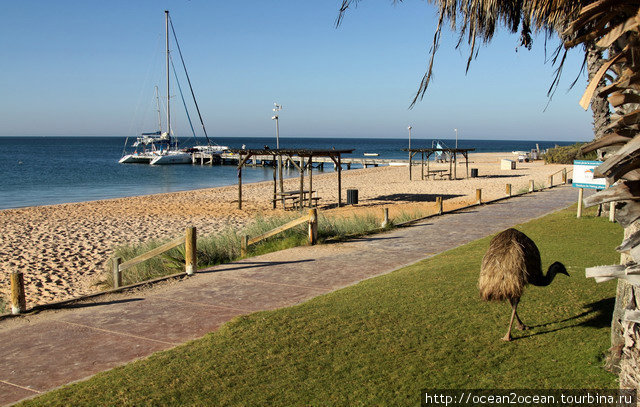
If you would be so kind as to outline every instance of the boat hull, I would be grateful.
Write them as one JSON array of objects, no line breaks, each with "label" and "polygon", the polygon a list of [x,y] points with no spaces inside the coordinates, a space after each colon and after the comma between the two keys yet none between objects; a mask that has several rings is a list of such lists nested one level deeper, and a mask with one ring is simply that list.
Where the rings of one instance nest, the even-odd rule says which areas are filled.
[{"label": "boat hull", "polygon": [[191,154],[185,153],[179,152],[181,153],[170,153],[165,155],[161,155],[156,157],[151,160],[150,165],[164,165],[187,164],[192,164],[192,159]]},{"label": "boat hull", "polygon": [[154,156],[150,155],[140,154],[130,154],[123,156],[119,161],[119,163],[136,164],[148,164],[153,160]]}]

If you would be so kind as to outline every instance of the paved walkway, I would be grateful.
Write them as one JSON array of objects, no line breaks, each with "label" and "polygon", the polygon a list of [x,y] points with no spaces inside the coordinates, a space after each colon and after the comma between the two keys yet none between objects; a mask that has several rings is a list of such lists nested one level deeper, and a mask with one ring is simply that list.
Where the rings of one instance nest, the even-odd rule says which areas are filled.
[{"label": "paved walkway", "polygon": [[338,244],[295,248],[208,269],[182,281],[162,284],[139,292],[108,295],[92,301],[34,315],[0,321],[0,405],[8,404],[80,379],[202,336],[238,315],[289,306],[374,276],[384,274],[433,255],[568,206],[577,201],[577,191],[569,187],[560,187],[457,213],[429,219],[414,226]]}]

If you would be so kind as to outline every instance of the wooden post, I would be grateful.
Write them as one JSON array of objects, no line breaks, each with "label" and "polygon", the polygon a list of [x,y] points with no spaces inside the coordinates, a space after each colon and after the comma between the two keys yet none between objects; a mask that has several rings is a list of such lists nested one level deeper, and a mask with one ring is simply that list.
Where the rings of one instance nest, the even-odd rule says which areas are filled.
[{"label": "wooden post", "polygon": [[[273,209],[276,209],[277,197],[277,170],[278,164],[274,163],[275,164],[273,170]],[[274,157],[274,162],[275,160],[275,155]]]},{"label": "wooden post", "polygon": [[444,214],[443,213],[443,197],[441,196],[437,196],[436,199],[436,203],[437,213],[440,215]]},{"label": "wooden post", "polygon": [[510,184],[506,184],[506,196],[511,197],[512,195],[512,185]]},{"label": "wooden post", "polygon": [[11,313],[15,315],[26,311],[26,299],[24,287],[24,280],[22,272],[11,272],[10,276],[11,290]]},{"label": "wooden post", "polygon": [[341,207],[342,204],[341,201],[341,156],[339,153],[337,162],[338,166],[338,207]]},{"label": "wooden post", "polygon": [[116,257],[112,259],[113,284],[113,288],[116,289],[122,287],[123,283],[122,282],[122,273],[120,269],[120,264],[122,263],[122,259],[120,257]]},{"label": "wooden post", "polygon": [[553,187],[553,175],[550,175],[548,178],[549,188]]},{"label": "wooden post", "polygon": [[299,195],[299,208],[301,211],[304,205],[303,199],[304,195],[304,174],[305,164],[304,157],[300,157],[299,164],[300,174]]},{"label": "wooden post", "polygon": [[565,184],[567,183],[567,172],[566,168],[563,168],[562,173],[562,183]]},{"label": "wooden post", "polygon": [[196,272],[197,268],[197,256],[196,249],[197,245],[196,228],[194,227],[187,227],[185,233],[185,270],[188,275],[192,275]]},{"label": "wooden post", "polygon": [[458,180],[457,179],[457,152],[454,151],[453,157],[454,175],[454,179]]},{"label": "wooden post", "polygon": [[238,209],[242,209],[242,165],[243,167],[242,158],[242,154],[239,154],[239,163],[237,171],[238,181]]},{"label": "wooden post", "polygon": [[449,180],[452,180],[452,164],[453,158],[451,154],[451,152],[449,152],[449,162],[450,166],[449,171]]},{"label": "wooden post", "polygon": [[425,151],[421,152],[421,180],[424,180],[424,152]]},{"label": "wooden post", "polygon": [[413,155],[411,151],[409,151],[409,176],[410,182],[412,179],[412,159]]},{"label": "wooden post", "polygon": [[247,255],[248,246],[249,236],[247,235],[243,235],[241,241],[241,257],[246,257]]},{"label": "wooden post", "polygon": [[313,169],[312,162],[312,156],[310,156],[308,166],[309,164],[309,198],[308,205],[311,209],[313,201],[311,198],[313,197],[313,188],[312,169]]},{"label": "wooden post", "polygon": [[533,192],[535,191],[535,187],[534,180],[530,180],[529,183],[529,192]]},{"label": "wooden post", "polygon": [[609,215],[609,221],[611,222],[615,222],[615,202],[610,202]]},{"label": "wooden post", "polygon": [[314,245],[317,243],[318,229],[318,217],[316,208],[309,209],[309,223],[308,236],[310,245]]},{"label": "wooden post", "polygon": [[577,218],[581,218],[582,212],[583,191],[583,188],[579,188],[579,192],[578,201],[577,206],[578,204],[577,211]]},{"label": "wooden post", "polygon": [[388,208],[383,208],[383,220],[380,227],[385,228],[389,225],[389,212]]},{"label": "wooden post", "polygon": [[476,203],[478,204],[482,204],[482,189],[476,189]]}]

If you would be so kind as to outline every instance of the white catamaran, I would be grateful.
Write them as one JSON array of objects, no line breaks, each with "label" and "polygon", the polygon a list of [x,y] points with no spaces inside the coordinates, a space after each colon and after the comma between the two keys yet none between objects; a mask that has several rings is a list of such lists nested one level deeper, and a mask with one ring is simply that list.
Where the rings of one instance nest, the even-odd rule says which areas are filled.
[{"label": "white catamaran", "polygon": [[[166,107],[166,115],[167,131],[163,133],[162,129],[158,90],[156,86],[156,98],[158,102],[158,131],[150,133],[142,133],[132,145],[136,149],[132,154],[124,154],[119,163],[145,163],[153,165],[184,164],[192,163],[191,152],[203,152],[215,154],[220,154],[229,148],[225,146],[212,145],[209,140],[189,78],[175,33],[171,22],[171,28],[173,32],[177,48],[179,52],[192,95],[208,145],[193,147],[189,149],[178,149],[178,140],[173,134],[173,130],[171,126],[170,93],[170,70],[174,63],[170,60],[169,35],[169,26],[170,22],[169,11],[165,10],[166,56],[166,92],[167,96]],[[180,91],[188,120],[195,139],[195,134],[181,89],[176,77],[176,82]]]}]

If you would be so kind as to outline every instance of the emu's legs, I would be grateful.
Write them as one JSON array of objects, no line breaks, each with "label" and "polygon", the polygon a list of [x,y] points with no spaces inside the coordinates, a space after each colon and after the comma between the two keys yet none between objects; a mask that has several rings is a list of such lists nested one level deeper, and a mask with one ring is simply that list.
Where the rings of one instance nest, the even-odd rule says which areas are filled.
[{"label": "emu's legs", "polygon": [[529,328],[525,326],[520,319],[517,314],[517,306],[519,302],[519,299],[509,299],[512,309],[512,313],[507,333],[505,335],[501,340],[507,341],[511,341],[511,331],[514,320],[515,317],[518,329],[523,330]]}]

